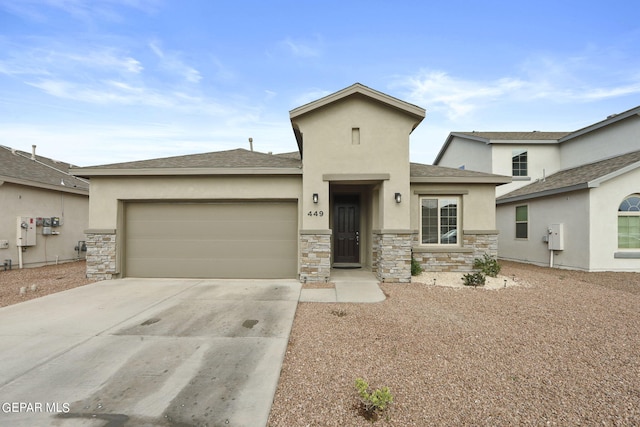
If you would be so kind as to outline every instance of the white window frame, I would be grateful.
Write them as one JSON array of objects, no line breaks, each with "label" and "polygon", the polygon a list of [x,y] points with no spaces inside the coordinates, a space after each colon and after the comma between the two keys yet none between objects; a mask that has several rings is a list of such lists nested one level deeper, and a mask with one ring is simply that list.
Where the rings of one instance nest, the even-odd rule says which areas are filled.
[{"label": "white window frame", "polygon": [[[462,198],[458,195],[421,195],[419,199],[419,216],[420,222],[419,233],[420,245],[425,246],[456,247],[460,247],[462,243],[462,224],[461,220],[462,204]],[[437,234],[437,242],[431,242],[423,243],[423,215],[422,211],[423,207],[423,199],[432,200],[437,200],[438,204],[437,213],[437,227],[439,231]],[[442,229],[441,212],[443,205],[442,201],[452,201],[452,200],[456,202],[456,243],[441,243],[442,235],[440,231]]]},{"label": "white window frame", "polygon": [[[529,238],[530,210],[528,204],[523,205],[519,205],[515,206],[514,211],[514,238],[518,240],[528,240]],[[527,217],[526,221],[518,221],[517,216],[517,210],[522,207],[526,208]],[[521,223],[526,223],[526,237],[518,237],[517,229],[518,224],[523,224]]]},{"label": "white window frame", "polygon": [[617,218],[617,223],[616,227],[617,233],[617,246],[619,250],[638,251],[640,247],[620,247],[620,218],[627,217],[640,217],[640,210],[634,210],[640,208],[637,206],[631,206],[630,205],[631,209],[625,210],[621,210],[622,206],[628,199],[632,198],[640,198],[640,194],[631,194],[625,197],[618,207]]},{"label": "white window frame", "polygon": [[[529,161],[528,150],[522,149],[518,149],[516,150],[512,150],[511,162],[512,176],[515,177],[526,177],[530,175],[528,175],[529,165]],[[525,168],[524,169],[525,174],[515,174],[516,170],[514,168],[514,158],[522,155],[526,155],[526,162],[518,162],[519,165],[524,164]],[[522,172],[522,168],[519,166],[518,171]]]}]

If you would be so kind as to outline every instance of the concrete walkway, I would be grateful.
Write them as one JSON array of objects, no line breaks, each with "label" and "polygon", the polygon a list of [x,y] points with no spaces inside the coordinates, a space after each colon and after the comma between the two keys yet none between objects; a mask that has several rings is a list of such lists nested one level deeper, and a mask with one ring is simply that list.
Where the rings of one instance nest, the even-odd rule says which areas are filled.
[{"label": "concrete walkway", "polygon": [[307,289],[301,289],[299,302],[321,302],[330,303],[334,302],[349,303],[372,303],[384,301],[386,297],[378,285],[378,281],[374,274],[370,271],[359,269],[331,269],[331,282],[335,284],[335,288]]}]

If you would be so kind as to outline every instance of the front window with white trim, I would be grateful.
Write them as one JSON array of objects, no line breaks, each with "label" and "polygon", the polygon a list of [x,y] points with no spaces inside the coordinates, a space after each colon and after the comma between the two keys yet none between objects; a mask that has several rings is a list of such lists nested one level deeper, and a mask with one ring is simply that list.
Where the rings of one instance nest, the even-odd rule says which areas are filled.
[{"label": "front window with white trim", "polygon": [[528,155],[527,150],[512,150],[512,176],[517,177],[524,177],[528,176]]},{"label": "front window with white trim", "polygon": [[421,244],[454,245],[458,245],[458,238],[459,210],[460,201],[458,197],[421,197]]},{"label": "front window with white trim", "polygon": [[640,194],[633,194],[623,200],[618,209],[618,247],[621,249],[640,249]]}]

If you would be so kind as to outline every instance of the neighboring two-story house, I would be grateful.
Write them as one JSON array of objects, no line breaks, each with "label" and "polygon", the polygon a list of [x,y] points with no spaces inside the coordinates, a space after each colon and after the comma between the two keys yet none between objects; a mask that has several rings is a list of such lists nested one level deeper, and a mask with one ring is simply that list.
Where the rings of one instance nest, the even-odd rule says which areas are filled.
[{"label": "neighboring two-story house", "polygon": [[497,187],[497,226],[499,230],[499,254],[501,258],[557,267],[590,271],[640,271],[640,106],[573,132],[452,132],[434,161],[435,165],[455,167],[491,173],[508,174],[512,176],[512,183]]},{"label": "neighboring two-story house", "polygon": [[73,169],[74,174],[91,179],[90,216],[87,234],[87,274],[97,280],[124,277],[299,278],[303,282],[330,281],[332,267],[370,268],[382,282],[409,282],[412,256],[429,270],[470,271],[474,258],[497,253],[497,234],[495,222],[495,186],[511,182],[510,177],[409,162],[410,133],[422,122],[426,110],[357,83],[342,90],[292,110],[289,115],[298,152],[277,155],[260,153],[243,149]]}]

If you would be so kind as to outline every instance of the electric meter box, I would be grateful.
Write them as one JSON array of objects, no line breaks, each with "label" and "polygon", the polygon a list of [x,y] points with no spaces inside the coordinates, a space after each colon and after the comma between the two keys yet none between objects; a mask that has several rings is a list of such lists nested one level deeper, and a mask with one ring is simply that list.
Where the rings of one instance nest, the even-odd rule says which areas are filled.
[{"label": "electric meter box", "polygon": [[36,219],[32,217],[17,217],[17,243],[16,241],[17,246],[32,246],[36,245]]},{"label": "electric meter box", "polygon": [[549,231],[548,248],[550,250],[564,250],[564,224],[561,223],[557,224],[550,224],[548,230]]},{"label": "electric meter box", "polygon": [[58,217],[51,217],[51,225],[52,227],[56,227],[60,226],[60,218]]}]

